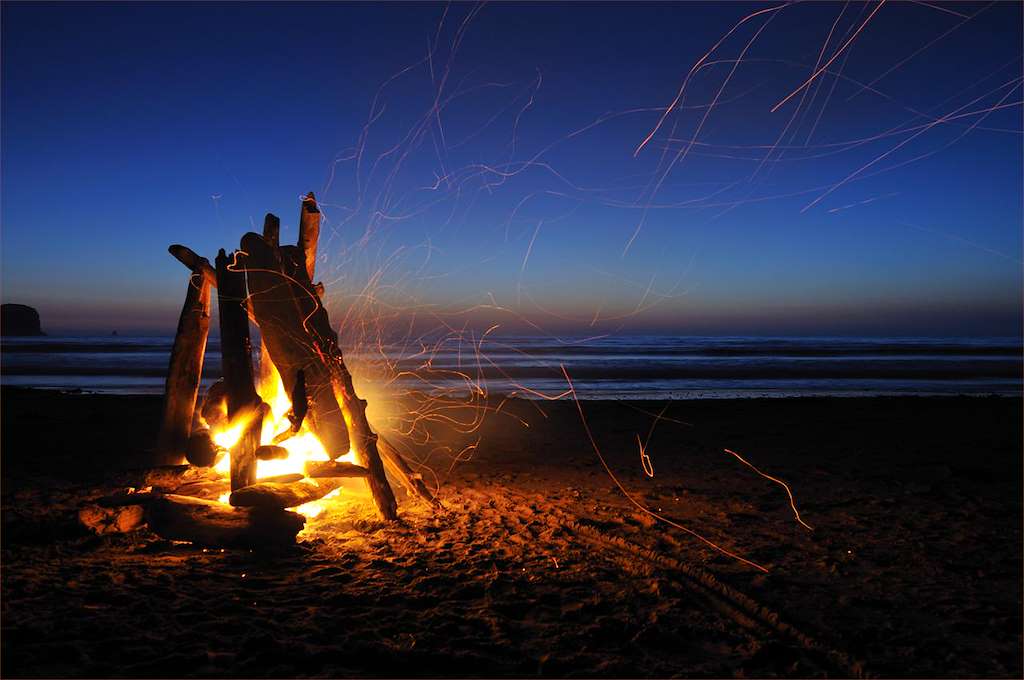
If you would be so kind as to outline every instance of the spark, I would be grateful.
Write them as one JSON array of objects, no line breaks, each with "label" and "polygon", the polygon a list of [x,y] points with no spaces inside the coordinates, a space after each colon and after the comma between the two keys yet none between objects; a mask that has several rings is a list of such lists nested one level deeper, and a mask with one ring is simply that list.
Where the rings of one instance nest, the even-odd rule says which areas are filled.
[{"label": "spark", "polygon": [[[761,25],[744,47],[729,73],[717,91],[711,103],[704,113],[693,135],[693,140],[697,139],[709,116],[748,51],[760,35],[777,15],[773,14]],[[676,155],[661,174],[650,193],[651,201],[658,192],[674,167],[684,160],[692,147],[692,143]],[[643,227],[649,210],[645,207],[640,220],[622,252],[623,258],[627,254]],[[762,12],[754,12],[755,15]]]},{"label": "spark", "polygon": [[780,101],[770,110],[773,114],[778,108],[802,90],[830,66],[833,61],[848,47],[877,13],[885,4],[888,0],[880,0],[875,8],[854,33],[833,55],[826,63],[817,70],[800,86]]},{"label": "spark", "polygon": [[753,470],[761,476],[782,486],[785,490],[787,494],[791,508],[794,514],[796,521],[809,530],[813,531],[813,527],[804,522],[799,513],[796,507],[793,495],[789,486],[782,480],[767,474],[760,470],[737,453],[729,449],[723,449],[725,453],[730,454]]},{"label": "spark", "polygon": [[[993,1],[972,15],[964,15],[953,12],[949,12],[958,16],[963,17],[963,21],[956,24],[935,38],[916,50],[908,56],[891,67],[848,97],[847,101],[851,100],[862,92],[872,87],[881,80],[894,71],[908,62],[927,49],[952,33],[994,5],[996,1]],[[927,3],[919,3],[928,6]]]},{"label": "spark", "polygon": [[893,197],[900,195],[901,192],[893,192],[882,195],[871,197],[866,199],[845,205],[833,208],[828,211],[830,213],[836,213],[841,211]]},{"label": "spark", "polygon": [[641,440],[639,434],[636,435],[638,444],[641,462],[644,471],[647,476],[653,478],[654,474],[653,465],[647,450],[655,428],[666,412],[671,404],[671,402],[667,402],[660,412],[656,416],[647,435],[646,440]]},{"label": "spark", "polygon": [[673,520],[663,516],[649,509],[634,498],[625,488],[614,474],[608,465],[590,429],[583,410],[570,377],[562,363],[560,367],[568,386],[568,391],[574,402],[578,411],[586,434],[594,451],[608,475],[627,499],[631,503],[641,511],[662,522],[679,529],[692,536],[721,553],[726,555],[766,573],[770,571],[767,568],[728,550],[706,538],[693,530]]},{"label": "spark", "polygon": [[743,24],[759,15],[780,10],[786,7],[790,4],[787,3],[756,11],[742,18],[697,61],[684,79],[674,99],[664,110],[656,125],[640,143],[634,151],[633,156],[636,157],[660,129],[669,115],[682,100],[687,86],[691,78],[727,38],[731,35]]},{"label": "spark", "polygon": [[[992,92],[986,93],[959,107],[941,118],[937,119],[890,149],[852,172],[839,182],[834,185],[800,210],[804,212],[815,205],[826,197],[864,171],[939,124],[945,122],[949,117],[967,107],[976,103]],[[1018,77],[998,87],[994,91],[1006,88],[1012,84],[1013,88],[1009,89],[997,105],[984,110],[982,114],[986,116],[999,107],[1016,89],[1023,78]],[[973,129],[979,120],[960,137],[961,138]]]},{"label": "spark", "polygon": [[640,458],[644,473],[649,477],[654,478],[654,473],[653,466],[649,455],[647,454],[645,445],[638,433],[636,437],[639,449]]},{"label": "spark", "polygon": [[938,5],[922,1],[923,0],[910,0],[914,3],[956,16],[963,18],[967,18],[967,15],[960,13]]}]

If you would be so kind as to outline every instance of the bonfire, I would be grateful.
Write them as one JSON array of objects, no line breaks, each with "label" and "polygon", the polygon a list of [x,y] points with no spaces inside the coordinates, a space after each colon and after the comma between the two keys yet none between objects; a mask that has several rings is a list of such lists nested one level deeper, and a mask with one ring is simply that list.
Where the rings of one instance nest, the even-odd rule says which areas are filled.
[{"label": "bonfire", "polygon": [[[366,414],[367,402],[358,396],[322,300],[325,288],[314,280],[321,215],[312,191],[302,201],[297,245],[279,244],[280,218],[267,213],[262,234],[247,232],[234,252],[219,251],[214,265],[185,246],[172,244],[168,251],[191,271],[170,359],[157,450],[160,466],[144,472],[137,486],[99,500],[99,507],[82,516],[87,525],[145,524],[164,538],[214,546],[235,545],[257,547],[292,543],[308,518],[323,512],[325,501],[340,494],[345,478],[364,479],[379,517],[390,522],[398,518],[392,480],[406,488],[410,495],[436,505],[435,497],[394,446],[371,429]],[[213,288],[218,298],[223,377],[198,398],[209,328]],[[254,366],[250,321],[258,327],[261,339],[259,363]]]}]

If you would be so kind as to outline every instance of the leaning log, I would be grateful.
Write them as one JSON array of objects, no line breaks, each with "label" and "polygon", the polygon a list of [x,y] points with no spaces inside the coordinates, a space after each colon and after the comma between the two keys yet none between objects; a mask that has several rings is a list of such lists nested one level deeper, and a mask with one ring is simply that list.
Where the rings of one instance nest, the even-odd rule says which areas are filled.
[{"label": "leaning log", "polygon": [[[389,520],[397,518],[397,503],[387,479],[377,446],[378,435],[370,427],[366,414],[367,402],[358,396],[338,343],[337,335],[331,326],[327,312],[315,289],[300,258],[298,248],[282,247],[280,251],[284,274],[293,288],[293,297],[297,302],[307,330],[318,355],[329,371],[334,394],[342,409],[348,426],[351,448],[359,465],[367,470],[367,483],[381,517]],[[339,457],[348,451],[328,449],[329,456]]]},{"label": "leaning log", "polygon": [[296,481],[288,483],[262,482],[231,492],[229,503],[233,506],[272,509],[281,509],[295,507],[320,499],[341,486],[340,481],[325,479],[318,482]]},{"label": "leaning log", "polygon": [[[309,399],[308,419],[310,428],[328,451],[340,456],[347,452],[350,446],[348,433],[341,409],[335,397],[331,374],[304,326],[304,319],[294,298],[293,286],[285,275],[279,250],[271,247],[259,234],[248,233],[241,239],[241,250],[247,254],[238,260],[245,269],[255,317],[260,329],[262,341],[279,373],[287,394],[296,395],[300,371],[304,378],[305,392]],[[293,411],[301,405],[293,404]]]},{"label": "leaning log", "polygon": [[210,322],[211,289],[208,279],[195,269],[190,277],[171,353],[165,388],[162,422],[158,438],[157,450],[160,464],[178,464],[184,462],[201,376]]},{"label": "leaning log", "polygon": [[379,450],[386,469],[392,476],[397,478],[410,494],[417,496],[432,506],[440,507],[440,503],[424,482],[421,474],[413,471],[404,458],[390,442],[383,437],[378,437]]},{"label": "leaning log", "polygon": [[[332,393],[329,403],[339,403],[347,426],[351,448],[359,465],[367,469],[367,483],[379,513],[385,520],[397,519],[397,503],[386,477],[376,445],[377,436],[370,427],[365,413],[366,403],[355,392],[351,376],[346,367],[326,310],[307,274],[300,248],[286,246],[279,249],[278,257],[284,278],[292,288],[291,296],[299,310],[302,326],[318,360],[313,367],[320,371],[326,370]],[[328,454],[336,458],[347,453],[348,449],[327,446]],[[321,396],[314,392],[311,399],[312,406],[316,408]],[[310,383],[310,370],[306,369],[307,387]]]},{"label": "leaning log", "polygon": [[369,474],[366,468],[351,463],[335,461],[307,461],[304,467],[306,475],[311,478],[333,478],[356,477],[365,477]]},{"label": "leaning log", "polygon": [[175,244],[168,247],[169,253],[177,259],[190,270],[201,275],[208,284],[214,287],[217,285],[215,271],[207,259],[200,256],[190,249],[183,245]]},{"label": "leaning log", "polygon": [[270,510],[251,508],[233,508],[222,503],[177,495],[165,495],[154,499],[146,506],[145,514],[150,530],[165,539],[187,541],[200,545],[222,547],[245,547],[252,548],[293,544],[306,519],[299,514],[282,510]]},{"label": "leaning log", "polygon": [[256,480],[256,463],[255,450],[259,447],[262,428],[262,411],[258,408],[262,403],[255,389],[246,303],[247,296],[245,274],[234,266],[239,253],[230,259],[222,248],[216,259],[220,322],[222,363],[229,418],[233,424],[240,424],[243,429],[236,442],[230,449],[230,476],[232,490],[252,485]]},{"label": "leaning log", "polygon": [[313,192],[309,192],[302,202],[300,215],[298,245],[303,255],[303,261],[307,277],[312,281],[314,277],[320,227],[320,219],[321,215]]}]

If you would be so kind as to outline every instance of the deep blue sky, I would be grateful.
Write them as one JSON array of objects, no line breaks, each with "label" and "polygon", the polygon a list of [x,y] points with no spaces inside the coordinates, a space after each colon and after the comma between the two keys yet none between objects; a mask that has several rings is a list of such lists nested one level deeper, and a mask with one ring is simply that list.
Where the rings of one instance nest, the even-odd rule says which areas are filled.
[{"label": "deep blue sky", "polygon": [[[1021,4],[888,2],[808,89],[771,113],[772,108],[810,76],[830,30],[824,64],[876,7],[859,3],[807,3],[761,14],[743,24],[717,48],[648,145],[634,156],[695,63],[745,15],[782,4],[489,4],[436,4],[230,3],[5,4],[2,8],[2,300],[36,305],[48,330],[159,332],[174,329],[186,274],[165,248],[180,241],[211,258],[271,211],[282,217],[284,239],[294,238],[299,194],[316,190],[327,217],[320,270],[337,309],[351,303],[378,269],[372,292],[388,304],[450,311],[495,302],[515,315],[482,307],[469,316],[474,323],[522,330],[517,315],[553,332],[668,331],[689,334],[1020,334],[1022,264]],[[377,96],[359,162],[353,156]],[[864,171],[808,207],[831,187],[869,163]],[[697,143],[671,168],[665,165],[693,140]],[[760,28],[741,65],[734,62]],[[606,114],[620,114],[575,135]]]}]

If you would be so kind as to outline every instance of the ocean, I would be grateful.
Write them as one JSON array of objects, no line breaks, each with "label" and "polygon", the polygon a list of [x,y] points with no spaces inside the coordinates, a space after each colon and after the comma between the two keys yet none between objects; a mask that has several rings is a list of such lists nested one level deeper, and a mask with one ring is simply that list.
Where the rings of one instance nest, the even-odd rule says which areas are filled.
[{"label": "ocean", "polygon": [[[391,348],[389,354],[399,368],[430,375],[428,382],[415,377],[398,378],[398,389],[462,389],[467,383],[450,371],[467,374],[491,394],[517,394],[526,398],[563,393],[567,386],[560,367],[565,366],[580,399],[663,399],[820,396],[942,395],[1022,395],[1022,351],[1021,338],[797,338],[630,336],[595,338],[490,337],[476,353],[472,345],[445,343],[428,355],[409,347]],[[4,385],[118,394],[160,394],[173,337],[60,337],[4,338],[0,346],[0,382]],[[210,338],[202,377],[207,385],[220,375],[219,342]],[[359,384],[380,372],[360,370],[367,358],[352,352],[346,355]]]}]

